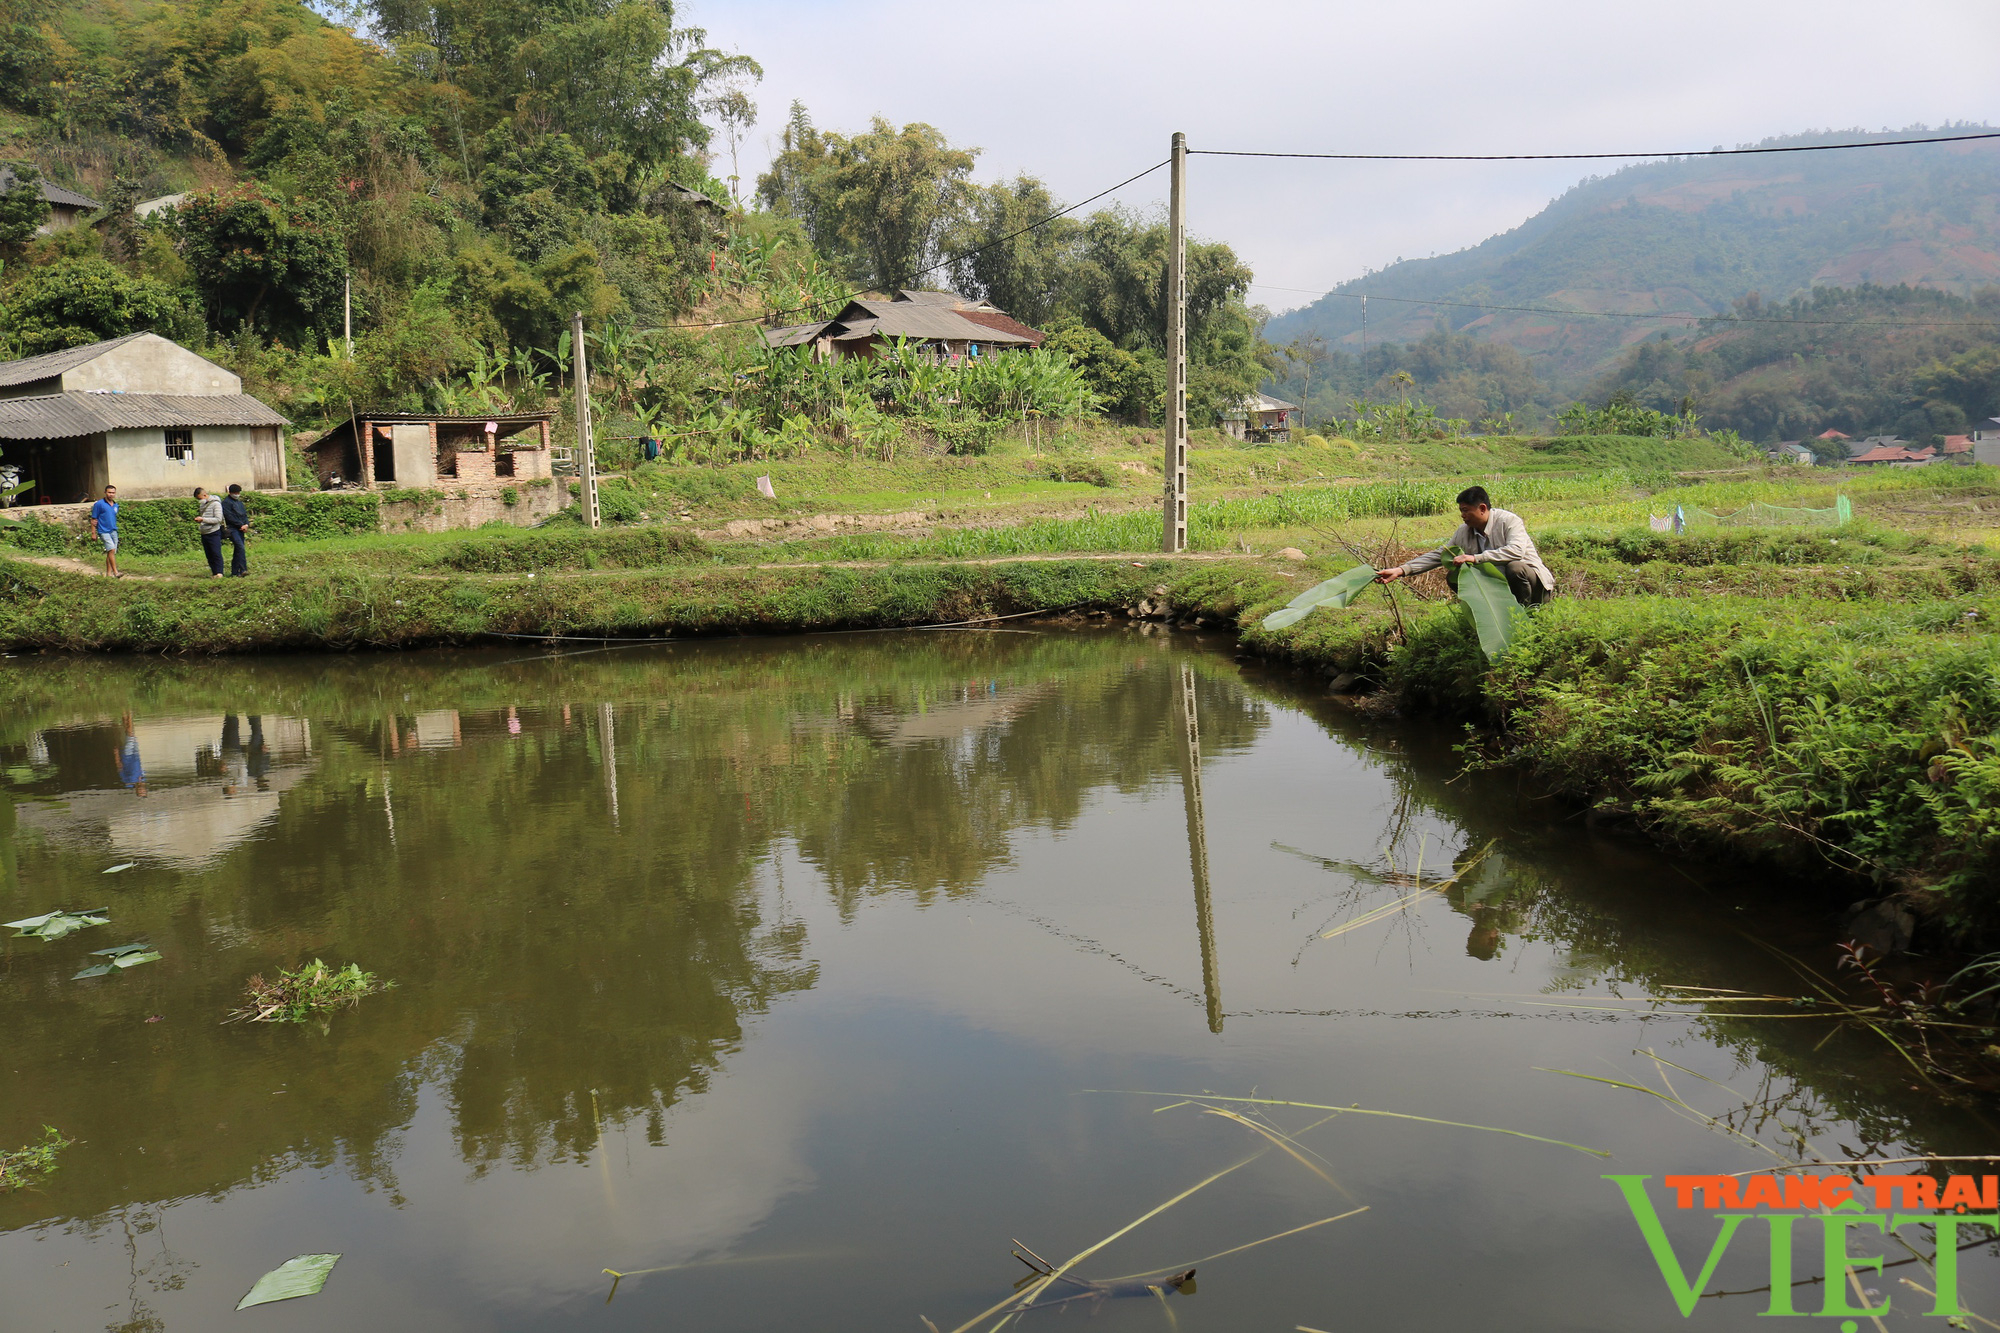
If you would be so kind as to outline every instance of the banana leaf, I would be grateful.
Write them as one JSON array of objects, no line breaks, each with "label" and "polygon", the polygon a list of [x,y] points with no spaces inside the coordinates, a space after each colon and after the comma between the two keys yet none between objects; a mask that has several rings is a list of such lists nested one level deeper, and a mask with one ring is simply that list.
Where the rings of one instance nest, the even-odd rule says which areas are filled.
[{"label": "banana leaf", "polygon": [[1375,580],[1377,572],[1372,566],[1363,564],[1312,587],[1296,597],[1284,608],[1265,617],[1261,626],[1268,631],[1281,629],[1296,623],[1319,606],[1346,607]]},{"label": "banana leaf", "polygon": [[105,924],[109,921],[109,907],[94,909],[86,909],[74,912],[58,909],[42,916],[4,923],[5,927],[17,930],[17,937],[38,937],[52,942],[88,927]]},{"label": "banana leaf", "polygon": [[1507,651],[1526,616],[1525,610],[1516,600],[1504,574],[1490,561],[1451,567],[1448,581],[1472,615],[1482,651],[1490,661],[1496,661]]},{"label": "banana leaf", "polygon": [[115,971],[162,959],[162,955],[146,943],[132,943],[105,949],[92,951],[92,956],[106,958],[106,962],[86,968],[73,976],[72,980],[82,980],[106,975]]},{"label": "banana leaf", "polygon": [[295,1257],[262,1276],[236,1307],[238,1311],[257,1305],[318,1294],[324,1286],[334,1266],[342,1256],[338,1254],[310,1254]]}]

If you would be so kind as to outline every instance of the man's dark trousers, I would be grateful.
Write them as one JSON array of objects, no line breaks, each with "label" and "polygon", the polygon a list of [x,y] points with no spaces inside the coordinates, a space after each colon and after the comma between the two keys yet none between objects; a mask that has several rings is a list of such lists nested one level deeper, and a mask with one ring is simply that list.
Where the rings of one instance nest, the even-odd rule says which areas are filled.
[{"label": "man's dark trousers", "polygon": [[222,552],[223,533],[220,528],[215,531],[200,533],[200,540],[212,575],[221,575],[224,571]]},{"label": "man's dark trousers", "polygon": [[239,528],[225,528],[226,534],[233,548],[229,571],[232,576],[241,577],[246,576],[248,572],[245,531]]}]

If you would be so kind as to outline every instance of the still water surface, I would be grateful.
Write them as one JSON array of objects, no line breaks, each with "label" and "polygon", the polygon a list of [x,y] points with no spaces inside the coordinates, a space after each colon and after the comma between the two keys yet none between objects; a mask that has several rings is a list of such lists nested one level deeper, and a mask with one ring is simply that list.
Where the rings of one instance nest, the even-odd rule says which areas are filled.
[{"label": "still water surface", "polygon": [[[1191,1293],[1104,1303],[1091,1326],[1114,1330],[1753,1328],[1767,1293],[1705,1300],[1683,1321],[1607,1173],[1756,1171],[1773,1159],[1659,1099],[1547,1069],[1663,1086],[1648,1049],[1724,1086],[1667,1070],[1688,1103],[1774,1145],[1799,1131],[1825,1155],[2000,1152],[1991,1123],[1916,1092],[1885,1050],[1806,1022],[1694,1019],[1644,1003],[1684,984],[1797,994],[1801,983],[1758,939],[1824,966],[1811,918],[1754,909],[1716,872],[1597,835],[1501,776],[1459,776],[1448,733],[1356,718],[1287,677],[1257,675],[1190,637],[1040,628],[1015,633],[858,635],[544,656],[498,653],[188,663],[16,660],[0,664],[0,919],[109,904],[113,923],[59,941],[0,944],[0,1148],[55,1125],[79,1141],[44,1187],[0,1197],[0,1330],[610,1330],[953,1330],[1026,1276],[1013,1241],[1060,1262],[1233,1163],[1251,1161],[1128,1233],[1075,1270],[1091,1280],[1202,1261]],[[224,1025],[248,977],[311,958],[363,964],[397,986],[320,1025]],[[1265,1107],[1299,1152],[1170,1094],[1274,1098],[1507,1128],[1611,1153],[1416,1121]],[[344,1255],[320,1296],[232,1314],[259,1273],[312,1251]],[[99,980],[72,981],[93,948],[149,940],[163,960]],[[1730,1249],[1710,1288],[1755,1289],[1771,1281],[1761,1234]],[[1965,1255],[1967,1302],[2000,1316],[2000,1266],[1984,1248]],[[1886,1324],[1931,1327],[1900,1268],[1865,1278],[1897,1302]],[[1691,1271],[1715,1233],[1707,1217],[1668,1218]],[[1410,894],[1483,850],[1486,858],[1446,893]],[[1344,1213],[1354,1215],[1216,1259],[1228,1249]],[[1816,1272],[1818,1237],[1800,1233],[1799,1279]],[[1085,1315],[1031,1314],[1021,1329]]]}]

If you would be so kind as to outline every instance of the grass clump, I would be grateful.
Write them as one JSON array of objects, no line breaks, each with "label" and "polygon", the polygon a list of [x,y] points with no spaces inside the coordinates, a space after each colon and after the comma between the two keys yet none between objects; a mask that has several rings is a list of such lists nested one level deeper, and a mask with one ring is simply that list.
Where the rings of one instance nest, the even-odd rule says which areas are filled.
[{"label": "grass clump", "polygon": [[53,1127],[44,1126],[40,1140],[13,1151],[0,1152],[0,1193],[40,1183],[56,1170],[60,1153],[74,1143]]},{"label": "grass clump", "polygon": [[393,982],[386,982],[353,963],[336,970],[317,958],[292,971],[280,971],[276,979],[268,982],[260,973],[247,980],[248,1003],[230,1014],[231,1021],[278,1022],[297,1023],[321,1013],[355,1005],[366,996],[392,988]]}]

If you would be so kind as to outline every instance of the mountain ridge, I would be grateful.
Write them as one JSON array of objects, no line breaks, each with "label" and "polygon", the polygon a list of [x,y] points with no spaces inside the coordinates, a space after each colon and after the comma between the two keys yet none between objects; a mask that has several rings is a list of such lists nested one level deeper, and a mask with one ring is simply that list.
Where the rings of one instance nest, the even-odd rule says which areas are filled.
[{"label": "mountain ridge", "polygon": [[[1569,393],[1610,371],[1627,349],[1662,333],[1690,334],[1696,318],[1724,314],[1751,292],[1772,303],[1808,294],[1817,286],[1908,285],[1964,296],[2000,282],[2000,139],[1901,147],[1666,159],[1583,179],[1518,226],[1452,254],[1404,261],[1334,287],[1324,297],[1269,321],[1265,336],[1276,344],[1316,335],[1342,351],[1361,350],[1361,295],[1369,298],[1367,342],[1412,342],[1439,328],[1520,349],[1544,383]],[[1935,132],[1921,126],[1898,132],[1819,131],[1765,140],[1763,148],[1996,132],[1986,124],[1953,124]]]}]

